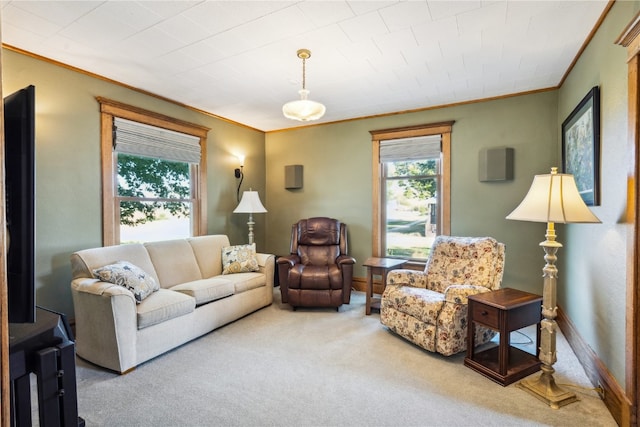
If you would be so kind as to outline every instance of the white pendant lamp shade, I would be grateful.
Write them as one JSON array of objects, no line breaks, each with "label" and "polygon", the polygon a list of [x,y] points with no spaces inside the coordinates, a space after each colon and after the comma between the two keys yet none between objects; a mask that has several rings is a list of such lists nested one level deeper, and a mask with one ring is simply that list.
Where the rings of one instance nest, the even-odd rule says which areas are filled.
[{"label": "white pendant lamp shade", "polygon": [[326,109],[323,104],[307,99],[310,92],[306,88],[306,60],[311,56],[311,52],[306,49],[301,49],[297,51],[297,56],[302,59],[303,63],[302,90],[298,91],[300,95],[300,99],[286,103],[282,108],[283,113],[286,118],[301,121],[311,121],[319,119],[325,114]]},{"label": "white pendant lamp shade", "polygon": [[312,121],[321,118],[325,113],[326,109],[324,105],[314,101],[308,100],[307,97],[310,91],[303,89],[298,92],[301,96],[301,100],[292,101],[285,104],[282,109],[284,116],[290,119],[302,121]]}]

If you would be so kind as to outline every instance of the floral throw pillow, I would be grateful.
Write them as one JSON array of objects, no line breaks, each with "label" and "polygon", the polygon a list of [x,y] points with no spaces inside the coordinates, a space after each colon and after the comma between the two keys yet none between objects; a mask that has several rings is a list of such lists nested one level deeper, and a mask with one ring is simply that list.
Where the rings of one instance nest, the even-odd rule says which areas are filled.
[{"label": "floral throw pillow", "polygon": [[126,261],[118,261],[118,262],[95,269],[93,272],[96,277],[103,281],[113,283],[124,287],[133,292],[136,302],[139,303],[151,294],[159,289],[159,285],[154,278],[138,267]]},{"label": "floral throw pillow", "polygon": [[222,253],[223,275],[237,273],[258,271],[259,267],[256,252],[255,244],[249,245],[240,245],[224,247],[222,249]]}]

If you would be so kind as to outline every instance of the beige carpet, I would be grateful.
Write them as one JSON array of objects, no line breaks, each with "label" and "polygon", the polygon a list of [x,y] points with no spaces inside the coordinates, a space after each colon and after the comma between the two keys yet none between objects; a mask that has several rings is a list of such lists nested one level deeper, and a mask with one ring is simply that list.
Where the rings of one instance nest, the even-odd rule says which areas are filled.
[{"label": "beige carpet", "polygon": [[[616,426],[614,420],[594,391],[576,389],[581,401],[557,410],[551,409],[514,385],[502,387],[463,365],[464,353],[448,358],[426,352],[389,332],[380,324],[378,313],[364,316],[364,293],[355,292],[350,305],[341,307],[340,312],[328,309],[300,309],[295,312],[280,303],[279,289],[275,288],[274,304],[155,359],[122,376],[104,370],[78,359],[78,380],[79,414],[91,426],[538,426]],[[561,335],[558,341],[557,381],[588,388],[592,386]],[[513,333],[513,342],[526,342],[529,338]],[[530,328],[525,331],[530,337],[535,331]]]}]

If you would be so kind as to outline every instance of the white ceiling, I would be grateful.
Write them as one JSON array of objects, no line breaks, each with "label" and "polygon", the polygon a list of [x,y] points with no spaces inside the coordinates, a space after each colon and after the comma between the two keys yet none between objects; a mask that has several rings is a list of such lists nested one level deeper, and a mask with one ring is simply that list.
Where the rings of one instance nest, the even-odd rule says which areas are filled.
[{"label": "white ceiling", "polygon": [[506,95],[557,86],[606,7],[607,0],[571,1],[268,1],[1,1],[2,43],[73,66],[266,132],[306,124],[284,118],[280,109],[285,102],[297,99],[302,79],[302,63],[295,53],[300,48],[311,49],[312,55],[307,62],[306,85],[311,92],[309,98],[325,104],[328,112],[318,123],[410,110]]}]

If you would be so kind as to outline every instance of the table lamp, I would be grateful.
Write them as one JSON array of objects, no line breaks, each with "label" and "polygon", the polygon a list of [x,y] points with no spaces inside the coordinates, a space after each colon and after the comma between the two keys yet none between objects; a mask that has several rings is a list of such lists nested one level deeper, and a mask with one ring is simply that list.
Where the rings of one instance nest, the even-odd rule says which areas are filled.
[{"label": "table lamp", "polygon": [[261,202],[257,191],[250,191],[244,191],[239,204],[233,212],[236,213],[249,213],[248,227],[249,229],[249,244],[254,244],[254,236],[253,227],[255,223],[253,220],[253,213],[266,213],[267,211]]},{"label": "table lamp", "polygon": [[547,223],[546,240],[540,243],[545,252],[544,258],[546,263],[543,269],[543,278],[544,282],[542,308],[540,356],[542,374],[534,379],[524,379],[517,385],[546,403],[552,408],[556,409],[577,400],[577,395],[558,386],[553,377],[554,370],[553,365],[556,361],[556,337],[557,325],[555,320],[557,311],[556,303],[557,269],[555,265],[557,251],[562,245],[556,239],[554,223],[599,223],[600,221],[585,204],[577,188],[573,175],[557,173],[557,168],[553,167],[550,174],[536,175],[526,196],[517,208],[506,217],[506,219]]}]

